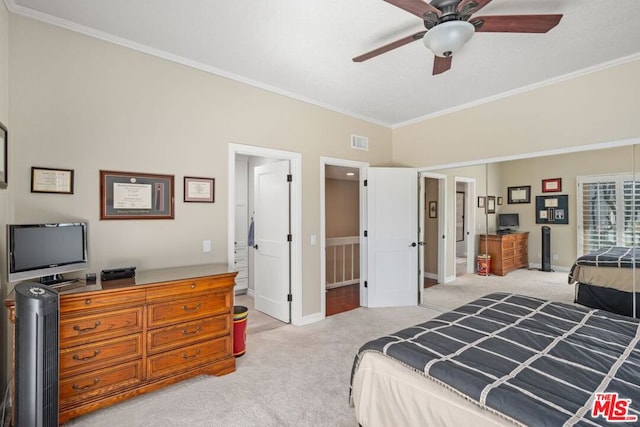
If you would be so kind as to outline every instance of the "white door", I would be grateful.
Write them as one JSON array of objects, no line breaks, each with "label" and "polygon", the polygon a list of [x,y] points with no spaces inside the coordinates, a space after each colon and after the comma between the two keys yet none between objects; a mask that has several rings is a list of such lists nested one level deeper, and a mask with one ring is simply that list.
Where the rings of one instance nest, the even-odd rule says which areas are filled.
[{"label": "white door", "polygon": [[290,291],[290,243],[288,239],[290,232],[290,184],[287,179],[289,172],[289,161],[279,161],[263,166],[259,166],[254,169],[254,265],[255,272],[254,283],[254,301],[255,309],[287,323],[290,321],[290,305],[288,298]]},{"label": "white door", "polygon": [[404,306],[417,305],[418,299],[418,193],[417,189],[418,179],[417,170],[409,168],[369,168],[367,177],[368,183],[368,201],[367,205],[368,226],[368,307]]}]

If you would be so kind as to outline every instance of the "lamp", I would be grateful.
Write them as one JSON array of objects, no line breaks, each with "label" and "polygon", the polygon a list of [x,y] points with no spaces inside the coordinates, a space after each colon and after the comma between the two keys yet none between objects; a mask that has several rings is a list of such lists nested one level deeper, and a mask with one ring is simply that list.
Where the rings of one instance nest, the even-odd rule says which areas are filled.
[{"label": "lamp", "polygon": [[436,56],[445,57],[449,57],[461,49],[471,38],[475,31],[475,27],[467,21],[454,20],[441,23],[437,25],[428,31],[423,38],[424,45],[431,50]]}]

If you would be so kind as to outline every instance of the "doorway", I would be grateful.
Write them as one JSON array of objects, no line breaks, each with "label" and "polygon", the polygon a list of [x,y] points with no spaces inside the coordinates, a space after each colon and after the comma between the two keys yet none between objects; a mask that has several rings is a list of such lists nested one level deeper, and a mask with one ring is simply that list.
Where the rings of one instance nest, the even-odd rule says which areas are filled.
[{"label": "doorway", "polygon": [[[257,309],[272,317],[298,325],[306,323],[302,316],[301,243],[301,155],[297,153],[229,143],[228,165],[229,169],[228,252],[229,267],[239,271],[236,283],[236,290],[254,297],[261,295],[267,297],[261,301],[268,304],[255,304]],[[278,164],[285,165],[289,172],[284,177],[284,183],[278,182],[276,187],[287,186],[286,196],[276,196],[283,202],[277,204],[281,209],[285,204],[284,213],[288,232],[279,238],[286,247],[286,254],[282,253],[282,244],[275,245],[270,236],[260,235],[251,225],[256,220],[255,215],[259,207],[255,205],[260,202],[260,193],[270,199],[264,192],[271,190],[275,181],[263,186],[263,191],[256,187],[255,171],[266,165],[274,165]],[[282,220],[270,209],[264,209],[264,203],[261,212],[262,230],[282,229],[279,225],[270,227],[270,221]],[[246,284],[241,275],[243,256],[246,257]],[[263,247],[256,245],[255,237],[263,239]],[[256,276],[261,278],[260,285],[256,291]],[[273,253],[280,253],[280,257],[272,257]],[[270,264],[272,260],[278,265],[274,267]],[[255,254],[262,250],[264,254]],[[240,250],[244,246],[246,252]],[[271,180],[269,173],[267,180]],[[279,274],[272,274],[275,270]]]},{"label": "doorway", "polygon": [[475,192],[475,180],[470,178],[459,177],[455,177],[456,194],[455,207],[455,251],[454,255],[455,265],[455,276],[457,277],[474,272],[475,236],[474,232],[475,216],[474,204]]},{"label": "doorway", "polygon": [[321,279],[323,296],[322,303],[324,315],[328,316],[357,308],[361,305],[364,273],[362,260],[365,250],[362,244],[363,228],[363,203],[364,193],[362,189],[366,172],[364,163],[339,159],[321,158]]}]

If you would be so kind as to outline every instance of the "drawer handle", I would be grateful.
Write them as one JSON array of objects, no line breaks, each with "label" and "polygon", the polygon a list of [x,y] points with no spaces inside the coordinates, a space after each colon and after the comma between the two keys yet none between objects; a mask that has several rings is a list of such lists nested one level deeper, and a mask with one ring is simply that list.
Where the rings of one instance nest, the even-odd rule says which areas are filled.
[{"label": "drawer handle", "polygon": [[89,298],[88,298],[85,300],[85,304],[88,305],[92,303],[92,300]]},{"label": "drawer handle", "polygon": [[192,283],[190,286],[191,289],[195,289],[197,285],[195,284],[197,283]]},{"label": "drawer handle", "polygon": [[182,330],[182,335],[186,336],[188,335],[192,335],[196,334],[201,331],[201,327],[199,326],[194,329],[196,330],[191,331],[185,330],[187,329]]},{"label": "drawer handle", "polygon": [[96,357],[100,354],[100,350],[95,350],[93,355],[91,356],[80,357],[78,354],[74,354],[73,357],[74,360],[80,361],[84,361],[92,359]]},{"label": "drawer handle", "polygon": [[190,308],[185,305],[183,305],[183,310],[186,311],[195,311],[199,309],[201,305],[201,303],[198,303],[197,305],[191,308]]},{"label": "drawer handle", "polygon": [[189,360],[194,359],[199,356],[200,352],[200,350],[197,350],[195,354],[191,356],[188,356],[186,352],[183,352],[181,356],[184,360]]},{"label": "drawer handle", "polygon": [[82,328],[78,325],[74,325],[73,329],[76,331],[83,332],[94,330],[100,326],[101,324],[101,322],[100,321],[96,321],[93,327],[90,327]]},{"label": "drawer handle", "polygon": [[82,387],[77,385],[78,384],[73,384],[72,388],[77,391],[84,391],[96,386],[99,382],[100,380],[97,378],[95,378],[93,382],[93,384],[90,384]]}]

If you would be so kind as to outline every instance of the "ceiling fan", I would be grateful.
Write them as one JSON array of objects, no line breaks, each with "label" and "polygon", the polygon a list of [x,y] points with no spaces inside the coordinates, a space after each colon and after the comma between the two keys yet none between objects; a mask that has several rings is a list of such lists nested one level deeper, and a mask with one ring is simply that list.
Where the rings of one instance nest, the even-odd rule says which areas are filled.
[{"label": "ceiling fan", "polygon": [[491,2],[491,0],[433,0],[429,3],[422,0],[383,0],[419,17],[423,20],[426,30],[421,31],[390,43],[354,58],[353,62],[362,62],[422,38],[424,43],[435,55],[433,69],[433,75],[441,74],[451,68],[453,54],[460,50],[471,38],[475,32],[537,33],[546,33],[559,23],[563,15],[559,14],[535,15],[517,15],[471,16]]}]

